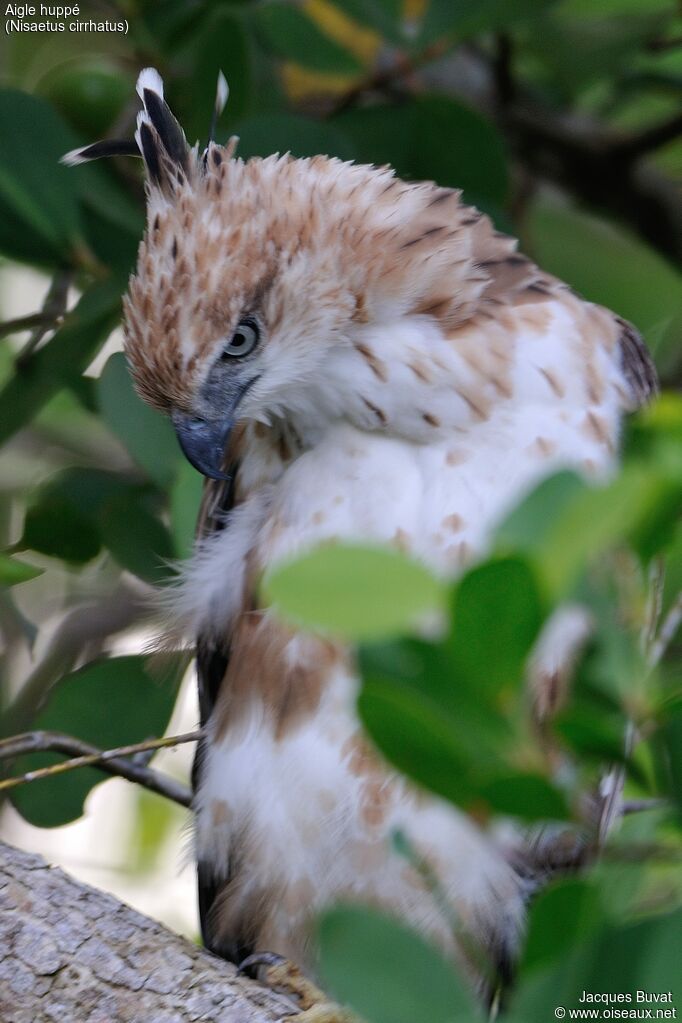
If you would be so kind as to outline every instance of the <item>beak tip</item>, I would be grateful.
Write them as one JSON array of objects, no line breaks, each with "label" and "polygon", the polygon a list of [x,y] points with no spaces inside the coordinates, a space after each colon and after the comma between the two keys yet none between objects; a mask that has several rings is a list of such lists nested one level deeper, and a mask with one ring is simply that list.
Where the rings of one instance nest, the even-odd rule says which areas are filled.
[{"label": "beak tip", "polygon": [[176,412],[171,416],[181,450],[192,466],[200,473],[208,478],[229,482],[230,475],[222,471],[222,467],[226,445],[232,425],[232,421],[214,422]]}]

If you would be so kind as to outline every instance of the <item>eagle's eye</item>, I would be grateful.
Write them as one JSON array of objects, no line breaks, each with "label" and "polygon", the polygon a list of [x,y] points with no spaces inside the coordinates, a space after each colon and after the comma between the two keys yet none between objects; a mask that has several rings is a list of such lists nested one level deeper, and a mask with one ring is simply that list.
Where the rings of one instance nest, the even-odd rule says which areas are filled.
[{"label": "eagle's eye", "polygon": [[260,336],[258,327],[255,321],[250,318],[240,321],[231,339],[224,349],[221,355],[221,360],[225,361],[231,358],[238,358],[243,357],[251,353],[256,346]]}]

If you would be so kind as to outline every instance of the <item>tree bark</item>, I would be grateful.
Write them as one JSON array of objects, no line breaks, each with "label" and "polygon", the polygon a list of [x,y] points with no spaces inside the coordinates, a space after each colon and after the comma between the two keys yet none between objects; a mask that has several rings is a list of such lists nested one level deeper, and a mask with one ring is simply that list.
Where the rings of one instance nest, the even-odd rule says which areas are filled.
[{"label": "tree bark", "polygon": [[5,1023],[166,1023],[275,1023],[294,1010],[290,1001],[237,974],[234,966],[221,960],[103,892],[94,889],[49,866],[42,857],[24,852],[0,842],[0,1022]]}]

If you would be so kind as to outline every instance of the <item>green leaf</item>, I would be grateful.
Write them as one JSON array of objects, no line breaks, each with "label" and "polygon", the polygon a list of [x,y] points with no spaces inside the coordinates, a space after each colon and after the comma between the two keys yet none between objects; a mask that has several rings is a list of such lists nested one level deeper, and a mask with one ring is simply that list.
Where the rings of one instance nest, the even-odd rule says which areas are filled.
[{"label": "green leaf", "polygon": [[34,578],[42,574],[44,570],[11,557],[1,552],[0,553],[0,586],[11,586],[16,585]]},{"label": "green leaf", "polygon": [[532,550],[546,534],[556,520],[576,497],[588,490],[585,481],[574,472],[565,470],[548,476],[533,488],[511,511],[498,527],[496,533],[496,547],[500,552],[515,551],[527,552]]},{"label": "green leaf", "polygon": [[481,1017],[468,991],[445,959],[418,935],[395,921],[368,909],[347,907],[334,910],[324,916],[319,927],[320,969],[325,983],[337,999],[349,1005],[369,1023],[415,1023],[422,1020],[431,1023],[471,1023]]},{"label": "green leaf", "polygon": [[290,153],[297,157],[310,157],[321,154],[337,157],[344,160],[353,160],[356,155],[355,148],[344,132],[332,124],[316,121],[296,114],[282,113],[262,113],[237,124],[235,131],[239,137],[239,155],[246,160],[254,156],[267,156],[273,153]]},{"label": "green leaf", "polygon": [[[358,711],[363,724],[383,754],[403,773],[438,795],[461,806],[476,798],[476,785],[472,775],[472,761],[465,741],[466,725],[460,726],[443,712],[436,702],[417,690],[392,681],[365,677],[358,701]],[[480,747],[480,753],[484,755],[485,747]]]},{"label": "green leaf", "polygon": [[[606,487],[591,487],[578,494],[553,523],[538,546],[539,565],[551,592],[558,595],[568,593],[586,566],[599,554],[629,538],[636,544],[641,543],[645,549],[655,548],[659,539],[667,540],[682,502],[682,478],[666,478],[647,465],[634,462],[625,466],[618,477]],[[648,525],[653,521],[657,524],[653,537]]]},{"label": "green leaf", "polygon": [[486,562],[470,570],[456,586],[453,599],[453,630],[450,642],[450,651],[458,681],[467,685],[469,689],[484,693],[514,692],[518,689],[532,644],[539,632],[544,616],[543,604],[535,575],[528,563],[520,558],[506,558]]},{"label": "green leaf", "polygon": [[537,63],[544,68],[550,85],[564,100],[582,92],[591,84],[603,81],[607,86],[631,70],[647,41],[661,34],[671,10],[630,12],[627,16],[602,16],[598,4],[594,5],[594,18],[577,18],[572,16],[569,6],[564,1],[535,22],[525,40],[527,49]]},{"label": "green leaf", "polygon": [[508,171],[505,145],[495,126],[484,117],[464,105],[444,96],[428,95],[394,106],[377,106],[347,112],[336,117],[332,122],[353,139],[360,160],[378,165],[389,163],[400,177],[415,180],[433,180],[443,186],[450,186],[463,189],[465,201],[475,204],[495,216],[506,199],[508,188]]},{"label": "green leaf", "polygon": [[129,491],[117,495],[103,507],[99,520],[102,531],[102,540],[119,564],[141,578],[155,584],[167,579],[171,571],[167,563],[173,556],[173,545],[169,532],[160,520],[145,507],[141,494]]},{"label": "green leaf", "polygon": [[84,371],[99,347],[113,329],[120,315],[121,293],[124,284],[117,278],[111,278],[88,289],[50,341],[36,352],[24,366],[13,375],[0,392],[0,406],[2,413],[0,420],[0,443],[4,443],[12,434],[27,424],[40,409],[56,394]]},{"label": "green leaf", "polygon": [[335,0],[335,5],[356,22],[369,27],[380,33],[385,39],[398,45],[406,45],[406,37],[403,27],[404,16],[402,0]]},{"label": "green leaf", "polygon": [[59,157],[75,144],[71,134],[47,103],[35,97],[13,89],[0,89],[0,136],[4,141],[0,154],[0,250],[10,257],[35,263],[52,265],[70,261],[72,250],[82,232],[80,222],[75,186],[67,168],[59,164]]},{"label": "green leaf", "polygon": [[[32,728],[65,732],[104,749],[135,743],[164,733],[174,705],[178,684],[151,679],[145,668],[145,658],[141,656],[126,656],[93,662],[67,676],[52,690],[48,703],[32,723]],[[12,801],[24,818],[37,827],[51,827],[63,825],[81,816],[85,799],[92,787],[107,776],[93,768],[81,768],[50,778],[30,783],[13,790]],[[50,753],[37,753],[19,758],[12,766],[12,774],[17,775],[61,761],[65,757]]]},{"label": "green leaf", "polygon": [[667,712],[665,719],[654,740],[660,775],[663,783],[664,791],[668,792],[675,802],[678,812],[682,817],[682,700]]},{"label": "green leaf", "polygon": [[88,513],[80,510],[68,496],[51,489],[41,494],[39,502],[27,509],[21,545],[73,564],[83,564],[96,556],[101,546],[99,534]]},{"label": "green leaf", "polygon": [[195,31],[186,35],[180,52],[190,65],[191,71],[188,81],[180,82],[174,91],[171,87],[171,106],[177,111],[189,139],[206,138],[215,99],[217,71],[220,67],[224,70],[229,84],[229,100],[217,123],[217,138],[222,136],[228,122],[232,124],[245,116],[252,102],[254,86],[252,43],[246,33],[242,19],[225,9],[215,7],[208,10],[199,22]]},{"label": "green leaf", "polygon": [[465,200],[486,209],[491,206],[502,206],[507,199],[508,185],[507,154],[502,137],[494,125],[479,113],[444,96],[424,96],[415,100],[412,143],[412,175],[416,180],[431,179],[443,186],[452,186],[463,190]]},{"label": "green leaf", "polygon": [[20,545],[77,564],[83,564],[95,556],[102,547],[98,517],[105,502],[125,489],[126,483],[115,474],[97,470],[72,468],[58,473],[41,486],[30,498]]},{"label": "green leaf", "polygon": [[527,553],[536,567],[549,595],[554,599],[569,593],[592,560],[602,553],[627,540],[647,559],[670,542],[682,503],[682,460],[677,449],[672,449],[672,455],[657,465],[655,460],[631,459],[613,481],[605,486],[588,485],[573,473],[562,472],[545,479],[510,514],[497,530],[496,545],[501,552],[516,549]]},{"label": "green leaf", "polygon": [[497,813],[518,817],[527,821],[546,820],[561,820],[570,817],[570,812],[564,797],[547,779],[537,774],[507,772],[505,774],[480,783],[476,794],[481,798]]},{"label": "green leaf", "polygon": [[294,561],[277,568],[263,581],[268,602],[273,602],[280,613],[298,623],[314,629],[321,629],[355,639],[385,636],[412,627],[420,616],[442,606],[444,593],[443,587],[425,567],[392,550],[370,547],[334,544],[320,547]]},{"label": "green leaf", "polygon": [[637,991],[663,993],[671,992],[671,1006],[679,997],[679,950],[682,944],[682,911],[677,911],[618,928],[605,928],[597,937],[569,950],[545,969],[533,969],[528,976],[524,975],[512,995],[510,1008],[505,1018],[510,1023],[524,1023],[554,1019],[557,1006],[564,1008],[568,1019],[570,1010],[596,1008],[603,1011],[604,1005],[599,1003],[579,1002],[583,992],[594,994],[603,992],[620,993],[623,997],[623,1004],[615,1007],[631,1011],[644,1006],[637,1003]]},{"label": "green leaf", "polygon": [[318,27],[301,9],[285,2],[276,2],[258,7],[256,14],[256,22],[259,32],[269,47],[282,58],[318,72],[354,75],[362,71],[362,65],[354,56],[324,33]]},{"label": "green leaf", "polygon": [[578,943],[592,936],[597,925],[601,923],[601,909],[598,895],[593,884],[586,880],[575,878],[567,878],[553,884],[538,893],[531,903],[526,940],[521,969],[525,976],[530,970],[556,960],[562,955],[571,952]]},{"label": "green leaf", "polygon": [[479,0],[475,4],[468,0],[430,0],[419,34],[419,45],[423,46],[441,36],[455,34],[459,38],[466,38],[479,33],[500,30],[520,21],[535,17],[557,0],[515,0],[514,4],[505,0]]},{"label": "green leaf", "polygon": [[193,547],[197,518],[205,479],[186,460],[182,460],[170,496],[171,531],[176,557],[188,557]]},{"label": "green leaf", "polygon": [[124,355],[116,352],[109,359],[98,382],[97,390],[99,406],[103,419],[112,431],[122,442],[134,460],[148,473],[149,477],[164,488],[171,482],[177,470],[180,454],[173,430],[169,421],[144,403],[135,392]]},{"label": "green leaf", "polygon": [[87,56],[61,63],[47,71],[39,83],[39,93],[49,100],[70,125],[87,137],[103,139],[129,99],[134,83],[128,75],[123,74],[115,63],[100,55],[96,58]]}]

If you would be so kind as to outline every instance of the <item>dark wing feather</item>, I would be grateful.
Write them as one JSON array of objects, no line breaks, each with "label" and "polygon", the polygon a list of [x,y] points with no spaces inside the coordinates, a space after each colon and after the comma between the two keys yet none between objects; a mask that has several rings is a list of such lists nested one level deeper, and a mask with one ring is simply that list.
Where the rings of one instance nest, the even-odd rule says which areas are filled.
[{"label": "dark wing feather", "polygon": [[658,392],[658,380],[656,370],[650,354],[642,337],[632,325],[626,321],[618,318],[622,330],[619,341],[623,371],[632,391],[634,408],[640,408],[649,402]]},{"label": "dark wing feather", "polygon": [[[196,658],[200,719],[200,726],[204,728],[212,712],[229,663],[229,642],[226,637],[224,648],[216,646],[215,640],[206,636],[198,635]],[[235,489],[238,465],[235,461],[228,470],[229,477],[227,481],[206,480],[197,531],[204,536],[228,527],[226,519],[235,502]],[[224,877],[217,881],[209,864],[197,861],[197,883],[199,916],[202,938],[205,946],[216,954],[228,958],[232,957],[214,939],[211,926],[211,918],[215,900],[226,882]],[[198,743],[192,768],[192,786],[195,794],[200,786],[206,751],[206,740],[202,738]],[[249,954],[247,949],[241,959]]]}]

